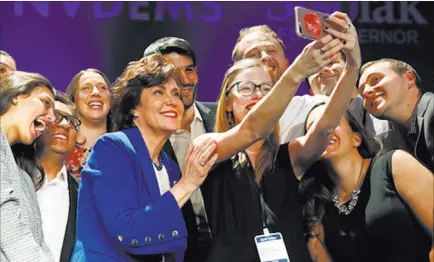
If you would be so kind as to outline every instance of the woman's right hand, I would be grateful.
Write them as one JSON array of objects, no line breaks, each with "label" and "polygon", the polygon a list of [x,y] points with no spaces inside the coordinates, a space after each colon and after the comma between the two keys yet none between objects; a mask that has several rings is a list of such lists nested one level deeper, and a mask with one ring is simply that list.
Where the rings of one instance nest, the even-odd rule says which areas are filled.
[{"label": "woman's right hand", "polygon": [[188,151],[185,157],[184,162],[184,168],[180,182],[182,182],[187,189],[194,191],[202,184],[217,159],[217,155],[215,152],[216,147],[216,143],[214,139],[208,138],[198,144],[189,146]]},{"label": "woman's right hand", "polygon": [[304,79],[313,74],[320,71],[321,68],[328,64],[340,55],[340,50],[345,46],[340,39],[333,38],[331,35],[326,35],[320,39],[309,43],[297,57],[289,68],[292,70],[286,70],[284,74],[290,74],[295,77],[294,81],[299,82],[303,81]]}]

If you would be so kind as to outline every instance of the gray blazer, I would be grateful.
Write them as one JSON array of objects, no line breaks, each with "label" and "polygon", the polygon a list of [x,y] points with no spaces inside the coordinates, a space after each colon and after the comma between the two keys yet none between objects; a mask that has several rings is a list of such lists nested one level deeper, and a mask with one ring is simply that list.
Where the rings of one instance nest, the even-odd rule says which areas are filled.
[{"label": "gray blazer", "polygon": [[29,175],[18,167],[15,161],[9,144],[0,124],[0,178],[1,182],[0,189],[1,193],[0,200],[0,216],[1,220],[0,227],[0,251],[1,249],[0,260],[1,262],[9,261],[13,262],[34,261],[42,262],[54,260],[48,247],[44,241],[42,229],[41,217],[33,182]]}]

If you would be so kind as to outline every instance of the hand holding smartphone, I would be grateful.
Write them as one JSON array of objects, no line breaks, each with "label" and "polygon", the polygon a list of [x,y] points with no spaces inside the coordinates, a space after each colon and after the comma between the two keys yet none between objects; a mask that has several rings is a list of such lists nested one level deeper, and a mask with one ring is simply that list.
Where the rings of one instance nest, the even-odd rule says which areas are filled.
[{"label": "hand holding smartphone", "polygon": [[295,15],[296,23],[295,21],[296,28],[296,32],[299,37],[315,40],[322,38],[326,34],[324,31],[324,19],[330,15],[324,13],[296,6],[294,9],[295,11]]}]

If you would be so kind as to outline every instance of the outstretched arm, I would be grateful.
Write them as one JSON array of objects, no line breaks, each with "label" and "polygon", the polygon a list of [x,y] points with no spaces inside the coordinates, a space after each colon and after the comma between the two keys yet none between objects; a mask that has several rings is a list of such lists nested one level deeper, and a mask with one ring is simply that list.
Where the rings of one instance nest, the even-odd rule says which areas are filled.
[{"label": "outstretched arm", "polygon": [[303,51],[288,68],[277,82],[272,90],[250,111],[239,125],[226,132],[218,134],[216,133],[203,135],[206,137],[199,137],[195,142],[197,145],[203,138],[211,136],[216,140],[217,146],[218,162],[225,160],[239,151],[247,147],[262,138],[266,137],[272,132],[281,116],[298,89],[299,85],[306,77],[320,69],[338,56],[342,46],[341,42],[328,35],[323,38],[307,45]]},{"label": "outstretched arm", "polygon": [[[295,174],[299,178],[309,168],[311,164],[317,161],[327,146],[331,135],[340,122],[343,115],[347,109],[349,104],[354,87],[358,78],[359,70],[361,63],[361,56],[357,33],[355,29],[347,15],[339,12],[330,15],[329,23],[333,23],[336,29],[328,29],[327,32],[337,38],[335,39],[345,43],[343,48],[346,58],[346,66],[339,79],[336,87],[333,91],[330,99],[327,103],[324,111],[317,120],[313,122],[306,135],[297,139],[289,144],[288,149]],[[339,33],[339,28],[344,31]]]}]

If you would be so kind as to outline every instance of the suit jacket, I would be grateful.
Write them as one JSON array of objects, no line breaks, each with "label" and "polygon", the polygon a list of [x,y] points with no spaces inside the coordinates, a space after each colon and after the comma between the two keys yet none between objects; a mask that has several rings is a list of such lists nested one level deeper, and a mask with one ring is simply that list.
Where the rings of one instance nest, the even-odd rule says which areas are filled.
[{"label": "suit jacket", "polygon": [[1,250],[0,261],[36,261],[40,262],[51,261],[55,261],[51,253],[43,238],[41,217],[37,200],[35,188],[32,180],[28,174],[19,168],[15,161],[11,148],[2,129],[0,123],[0,177],[1,183],[0,188],[1,192],[0,199],[0,215],[1,219],[0,228],[1,235],[0,248]]},{"label": "suit jacket", "polygon": [[77,204],[78,188],[78,184],[76,180],[68,173],[68,180],[69,202],[70,202],[69,207],[68,219],[66,229],[65,235],[61,252],[60,262],[69,262],[71,257],[74,246],[75,241],[76,227],[76,216]]},{"label": "suit jacket", "polygon": [[[161,261],[162,253],[174,253],[177,261],[182,261],[186,244],[187,231],[182,214],[174,197],[170,191],[161,195],[151,159],[148,150],[138,129],[132,128],[117,132],[105,134],[96,141],[88,160],[82,172],[78,200],[76,241],[71,261],[147,261]],[[163,151],[162,160],[169,176],[170,186],[174,185],[180,178],[179,169]]]},{"label": "suit jacket", "polygon": [[[188,233],[188,239],[187,250],[185,256],[185,262],[189,262],[196,261],[200,262],[205,261],[208,254],[208,247],[198,248],[199,244],[197,240],[198,240],[196,220],[192,204],[190,200],[183,206],[182,211],[185,221]],[[209,103],[195,102],[196,106],[202,117],[205,130],[208,133],[214,131],[214,127],[217,107],[217,103]],[[211,195],[210,184],[205,180],[201,187],[202,193],[204,200],[205,206],[205,210],[207,210],[207,205],[208,201],[211,201]],[[169,139],[164,146],[163,150],[164,150],[177,165],[178,163],[175,153]],[[209,215],[208,214],[208,218],[211,219]]]},{"label": "suit jacket", "polygon": [[414,150],[414,155],[423,163],[434,173],[434,94],[431,92],[427,92],[423,94],[417,107],[417,119],[418,131],[416,143]]}]

